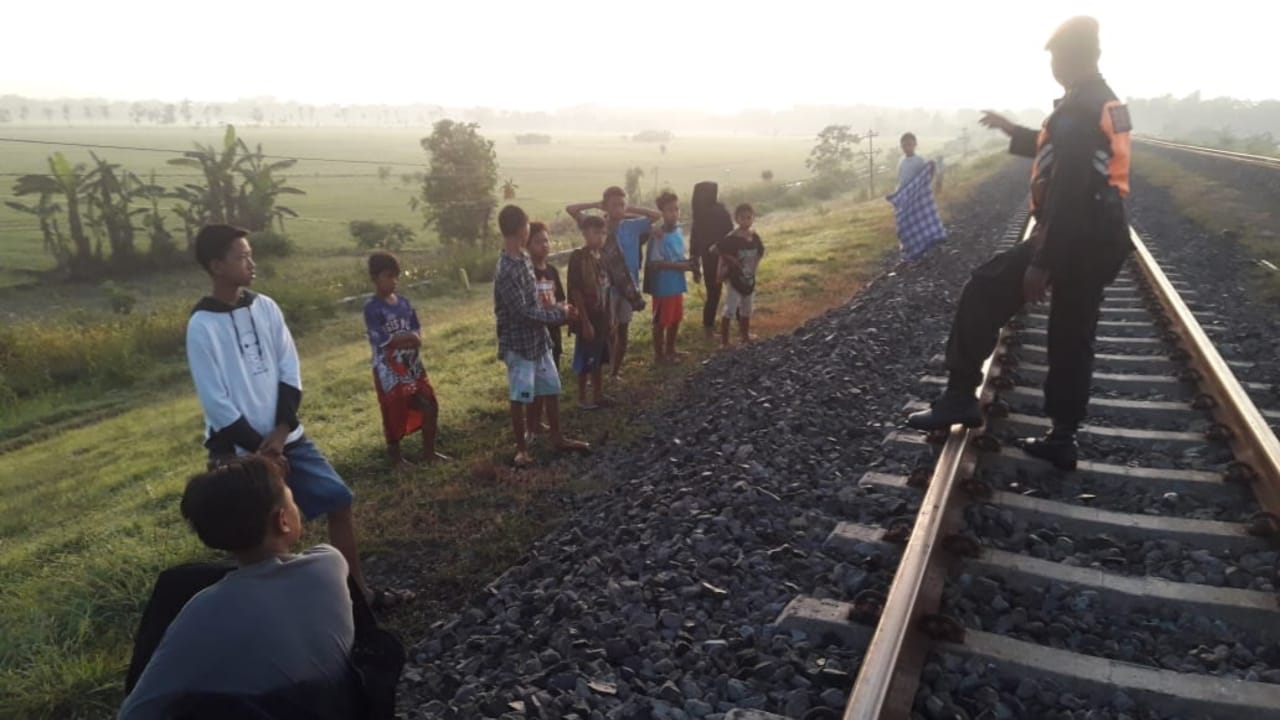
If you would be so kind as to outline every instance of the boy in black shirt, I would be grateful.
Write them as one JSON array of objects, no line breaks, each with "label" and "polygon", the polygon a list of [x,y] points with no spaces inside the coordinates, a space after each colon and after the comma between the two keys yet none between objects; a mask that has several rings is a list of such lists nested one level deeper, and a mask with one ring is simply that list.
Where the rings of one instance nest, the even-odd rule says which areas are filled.
[{"label": "boy in black shirt", "polygon": [[751,205],[743,203],[735,209],[734,216],[737,226],[732,233],[713,245],[708,251],[719,255],[718,276],[728,284],[720,328],[721,348],[729,348],[730,320],[736,316],[738,320],[740,339],[742,343],[750,342],[750,319],[753,311],[756,271],[765,251],[761,238],[751,229],[754,221],[754,210]]},{"label": "boy in black shirt", "polygon": [[[535,284],[539,304],[545,307],[554,307],[566,301],[566,295],[557,269],[547,261],[550,252],[549,241],[549,230],[546,223],[535,221],[530,223],[530,233],[526,248],[534,268]],[[529,433],[537,435],[543,434],[549,430],[549,425],[543,421],[544,404],[539,397],[528,407],[526,427]],[[551,340],[554,365],[558,370],[562,352],[562,331],[560,325],[549,325],[548,330]]]}]

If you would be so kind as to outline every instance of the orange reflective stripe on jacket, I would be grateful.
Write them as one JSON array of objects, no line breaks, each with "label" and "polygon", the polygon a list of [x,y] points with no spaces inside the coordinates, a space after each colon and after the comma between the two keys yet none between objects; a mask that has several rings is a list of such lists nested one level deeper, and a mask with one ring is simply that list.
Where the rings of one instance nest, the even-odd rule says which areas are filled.
[{"label": "orange reflective stripe on jacket", "polygon": [[1119,190],[1122,196],[1127,196],[1130,190],[1129,179],[1131,150],[1130,127],[1128,123],[1128,111],[1126,106],[1118,100],[1113,100],[1106,103],[1101,114],[1101,129],[1110,142],[1110,158],[1107,164],[1107,173],[1108,183]]}]

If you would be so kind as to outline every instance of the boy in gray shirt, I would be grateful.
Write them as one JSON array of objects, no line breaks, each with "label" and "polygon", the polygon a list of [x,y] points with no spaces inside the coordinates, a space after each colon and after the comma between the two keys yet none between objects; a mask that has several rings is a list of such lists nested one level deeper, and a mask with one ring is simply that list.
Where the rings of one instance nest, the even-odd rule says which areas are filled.
[{"label": "boy in gray shirt", "polygon": [[347,585],[348,565],[342,555],[330,545],[319,545],[296,556],[288,552],[301,536],[302,519],[278,464],[261,456],[245,456],[190,480],[181,502],[182,513],[205,545],[233,553],[239,567],[191,599],[172,622],[118,715],[121,720],[149,720],[169,717],[176,703],[188,695],[208,692],[250,697],[302,684],[333,690],[336,698],[348,691],[354,628],[352,602]]}]

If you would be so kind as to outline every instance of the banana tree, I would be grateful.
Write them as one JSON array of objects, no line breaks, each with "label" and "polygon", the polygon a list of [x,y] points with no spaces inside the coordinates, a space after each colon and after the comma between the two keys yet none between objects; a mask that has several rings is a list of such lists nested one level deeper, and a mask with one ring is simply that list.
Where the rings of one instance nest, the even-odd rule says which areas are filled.
[{"label": "banana tree", "polygon": [[136,197],[148,200],[149,208],[131,211],[131,214],[142,214],[144,227],[150,239],[150,253],[152,257],[159,258],[172,255],[176,248],[172,233],[165,227],[165,217],[160,208],[160,200],[170,196],[166,189],[156,183],[156,173],[151,171],[147,183],[138,185],[134,192]]},{"label": "banana tree", "polygon": [[96,165],[85,177],[87,205],[95,217],[95,231],[104,232],[111,247],[111,257],[114,262],[124,262],[135,255],[133,216],[137,214],[131,207],[136,194],[136,188],[143,183],[132,173],[124,170],[117,164],[107,162],[91,152]]},{"label": "banana tree", "polygon": [[299,217],[292,208],[276,204],[280,195],[304,195],[304,191],[286,184],[285,178],[276,177],[274,173],[293,167],[297,161],[293,159],[286,159],[268,163],[260,144],[252,151],[241,141],[243,154],[237,167],[244,181],[240,185],[237,207],[240,222],[249,229],[256,230],[269,229],[273,221],[277,221],[283,234],[285,217]]},{"label": "banana tree", "polygon": [[165,196],[180,201],[171,208],[171,212],[180,218],[183,222],[188,251],[190,250],[195,236],[199,229],[210,221],[210,213],[206,203],[208,196],[207,189],[203,186],[191,184],[186,184],[173,188]]},{"label": "banana tree", "polygon": [[76,251],[68,263],[73,277],[87,277],[93,262],[93,252],[84,226],[81,202],[85,189],[85,169],[83,165],[72,165],[59,151],[48,158],[50,175],[29,174],[19,177],[12,190],[16,196],[33,195],[57,195],[64,199],[70,236]]},{"label": "banana tree", "polygon": [[67,269],[73,253],[66,243],[57,222],[57,217],[63,208],[52,200],[54,194],[46,192],[40,194],[38,201],[30,205],[11,200],[5,201],[5,205],[17,211],[32,215],[38,219],[43,239],[44,250],[55,258],[56,267],[59,271]]},{"label": "banana tree", "polygon": [[185,152],[182,157],[167,160],[169,165],[197,169],[203,173],[206,184],[202,203],[209,213],[208,220],[215,223],[225,223],[234,222],[237,194],[235,178],[239,151],[244,145],[238,141],[234,126],[228,125],[225,132],[221,149],[208,145],[196,144],[196,150]]}]

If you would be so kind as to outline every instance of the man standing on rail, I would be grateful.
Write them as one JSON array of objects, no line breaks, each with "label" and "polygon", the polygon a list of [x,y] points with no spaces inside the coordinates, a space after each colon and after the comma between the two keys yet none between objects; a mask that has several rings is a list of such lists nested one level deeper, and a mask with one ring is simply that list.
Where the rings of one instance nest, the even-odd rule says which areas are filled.
[{"label": "man standing on rail", "polygon": [[1038,303],[1052,290],[1048,332],[1049,373],[1044,386],[1046,414],[1054,421],[1046,437],[1019,441],[1022,450],[1065,471],[1075,470],[1077,459],[1076,433],[1086,414],[1094,357],[1093,345],[1104,288],[1113,281],[1131,248],[1123,198],[1129,193],[1130,115],[1099,73],[1098,22],[1091,17],[1075,17],[1062,24],[1047,42],[1054,76],[1066,91],[1038,133],[987,110],[979,123],[1002,131],[1011,138],[1010,153],[1035,158],[1031,182],[1031,205],[1036,224],[1030,239],[997,255],[975,270],[963,290],[946,349],[948,386],[930,410],[910,415],[907,425],[920,430],[940,430],[957,423],[973,428],[984,424],[975,391],[981,381],[981,365],[995,347],[999,330],[1024,303]]}]

